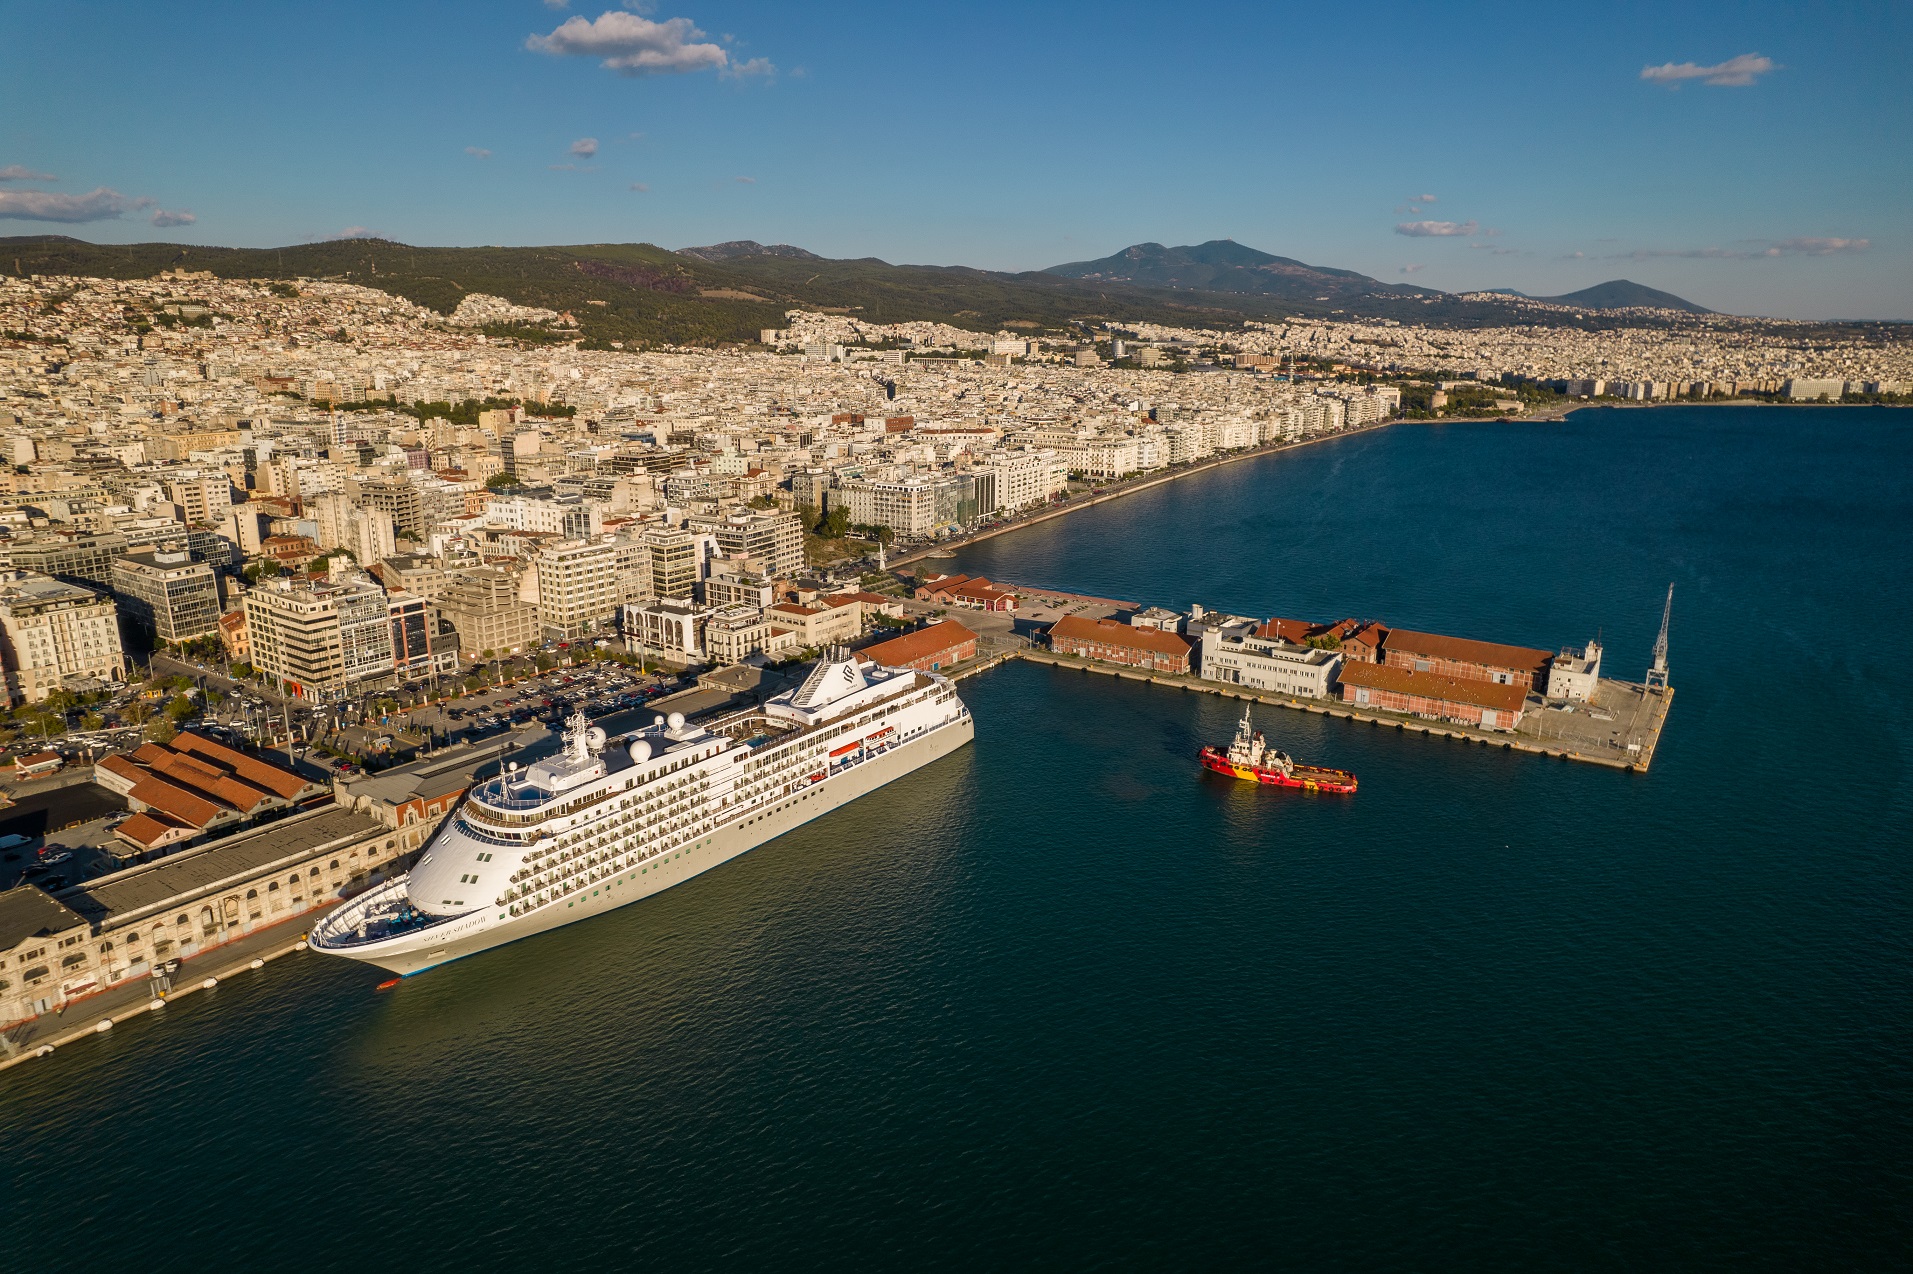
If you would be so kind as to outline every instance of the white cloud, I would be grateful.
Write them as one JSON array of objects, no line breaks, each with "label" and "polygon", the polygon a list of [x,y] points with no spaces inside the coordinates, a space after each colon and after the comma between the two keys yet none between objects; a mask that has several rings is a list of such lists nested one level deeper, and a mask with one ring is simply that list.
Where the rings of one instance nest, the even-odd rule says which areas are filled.
[{"label": "white cloud", "polygon": [[477,159],[484,160],[491,158],[493,152],[486,148],[475,146],[469,146],[465,148],[465,153]]},{"label": "white cloud", "polygon": [[0,191],[0,219],[29,220],[69,223],[79,223],[118,218],[127,210],[140,206],[138,201],[130,200],[110,188],[100,187],[89,193],[76,195],[36,191]]},{"label": "white cloud", "polygon": [[168,228],[194,224],[198,218],[189,210],[166,211],[162,209],[155,211],[150,219],[152,225],[161,228]]},{"label": "white cloud", "polygon": [[734,178],[735,182],[741,184],[756,184],[757,179],[750,176],[738,176]]},{"label": "white cloud", "polygon": [[1772,59],[1750,52],[1707,67],[1692,62],[1672,63],[1644,67],[1640,73],[1641,80],[1665,84],[1677,88],[1683,82],[1697,79],[1710,86],[1743,87],[1754,85],[1760,77],[1779,68]]},{"label": "white cloud", "polygon": [[1820,256],[1865,252],[1870,248],[1870,240],[1865,238],[1831,238],[1794,237],[1776,241],[1760,240],[1744,241],[1748,246],[1732,248],[1711,247],[1683,249],[1639,249],[1626,253],[1613,254],[1609,259],[1632,260],[1638,261],[1669,258],[1726,260],[1746,260],[1769,259],[1793,256]]},{"label": "white cloud", "polygon": [[330,241],[381,238],[379,232],[363,226],[349,226],[337,232],[323,236],[323,240]]},{"label": "white cloud", "polygon": [[1414,197],[1415,201],[1424,204],[1433,204],[1438,202],[1437,196],[1433,194],[1421,194]]},{"label": "white cloud", "polygon": [[1479,223],[1473,220],[1462,223],[1450,221],[1423,220],[1397,224],[1394,228],[1395,233],[1409,237],[1469,237],[1479,232]]},{"label": "white cloud", "polygon": [[1779,241],[1770,251],[1770,255],[1826,255],[1849,252],[1862,252],[1870,249],[1870,240],[1863,238],[1814,238],[1796,237]]},{"label": "white cloud", "polygon": [[629,185],[628,189],[633,192],[644,193],[649,191],[648,184],[634,182]]},{"label": "white cloud", "polygon": [[726,68],[731,63],[723,47],[704,41],[705,35],[690,19],[681,17],[655,21],[627,12],[607,11],[593,21],[574,15],[547,35],[527,37],[526,48],[558,56],[600,57],[602,66],[629,77],[683,73]]},{"label": "white cloud", "polygon": [[561,11],[569,7],[569,0],[542,0],[546,7],[554,10]]},{"label": "white cloud", "polygon": [[579,158],[588,159],[596,155],[599,148],[599,141],[594,137],[585,137],[574,141],[569,148],[569,153]]},{"label": "white cloud", "polygon": [[1407,275],[1413,274],[1425,269],[1425,264],[1411,264],[1400,267],[1400,273]]},{"label": "white cloud", "polygon": [[741,63],[734,62],[719,71],[720,77],[731,78],[742,78],[758,76],[773,76],[776,72],[776,67],[768,58],[757,57]]},{"label": "white cloud", "polygon": [[40,182],[50,182],[59,180],[55,175],[32,170],[17,164],[0,168],[0,182],[17,181]]}]

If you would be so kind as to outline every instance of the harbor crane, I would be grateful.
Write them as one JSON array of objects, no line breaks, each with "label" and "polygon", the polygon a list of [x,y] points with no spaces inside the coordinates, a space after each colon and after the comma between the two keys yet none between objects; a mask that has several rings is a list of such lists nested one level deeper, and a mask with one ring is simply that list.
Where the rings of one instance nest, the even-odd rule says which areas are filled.
[{"label": "harbor crane", "polygon": [[1651,664],[1645,679],[1645,686],[1647,690],[1665,693],[1668,688],[1668,643],[1674,585],[1670,582],[1659,633],[1654,646]]}]

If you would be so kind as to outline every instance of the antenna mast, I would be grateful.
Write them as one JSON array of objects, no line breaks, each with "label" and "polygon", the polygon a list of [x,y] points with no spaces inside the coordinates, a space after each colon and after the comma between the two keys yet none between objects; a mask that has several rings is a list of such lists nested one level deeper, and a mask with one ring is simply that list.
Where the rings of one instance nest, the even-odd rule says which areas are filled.
[{"label": "antenna mast", "polygon": [[1655,643],[1651,665],[1645,679],[1645,688],[1664,693],[1668,688],[1668,642],[1671,607],[1674,585],[1670,583],[1658,636]]}]

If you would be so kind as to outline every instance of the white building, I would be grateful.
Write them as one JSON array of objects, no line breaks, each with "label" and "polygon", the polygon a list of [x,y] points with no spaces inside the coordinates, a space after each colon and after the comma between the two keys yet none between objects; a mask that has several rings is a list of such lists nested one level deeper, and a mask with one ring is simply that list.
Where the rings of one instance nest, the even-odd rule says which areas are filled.
[{"label": "white building", "polygon": [[1546,692],[1547,698],[1583,702],[1593,702],[1599,684],[1602,649],[1598,641],[1591,641],[1579,651],[1564,648],[1551,663]]},{"label": "white building", "polygon": [[1263,636],[1255,624],[1243,622],[1206,628],[1201,635],[1199,674],[1204,679],[1297,697],[1328,698],[1343,659],[1338,652],[1295,645],[1273,636]]},{"label": "white building", "polygon": [[123,675],[124,664],[115,602],[110,597],[33,572],[15,571],[0,574],[0,659],[3,663],[8,702],[13,705],[37,703],[75,678],[114,682]]}]

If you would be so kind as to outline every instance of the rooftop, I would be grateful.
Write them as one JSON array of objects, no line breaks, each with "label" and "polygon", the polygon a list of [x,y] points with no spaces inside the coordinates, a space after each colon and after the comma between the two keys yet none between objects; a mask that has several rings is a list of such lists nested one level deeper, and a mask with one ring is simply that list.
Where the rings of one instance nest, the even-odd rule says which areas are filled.
[{"label": "rooftop", "polygon": [[389,830],[367,816],[332,805],[117,872],[62,891],[59,901],[99,927],[146,910],[170,906],[221,884],[253,875],[277,862],[336,845],[370,839]]},{"label": "rooftop", "polygon": [[29,939],[60,933],[86,923],[85,918],[34,884],[24,884],[0,892],[0,952],[10,951]]}]

